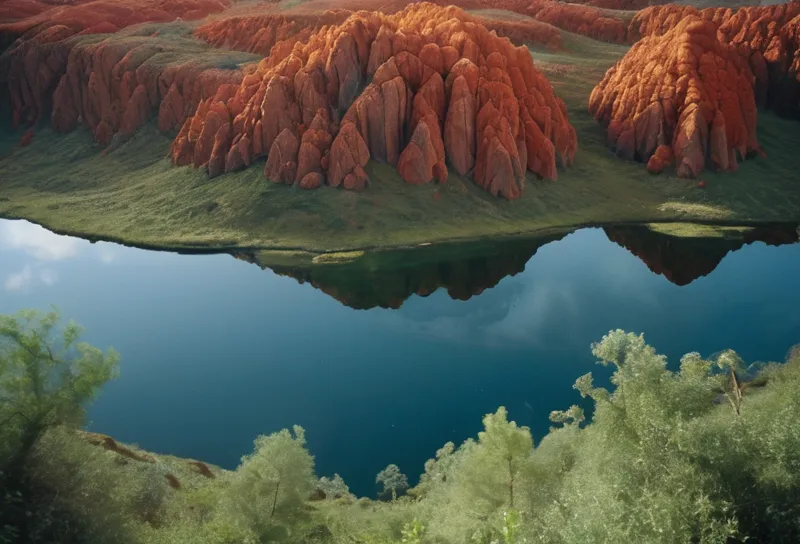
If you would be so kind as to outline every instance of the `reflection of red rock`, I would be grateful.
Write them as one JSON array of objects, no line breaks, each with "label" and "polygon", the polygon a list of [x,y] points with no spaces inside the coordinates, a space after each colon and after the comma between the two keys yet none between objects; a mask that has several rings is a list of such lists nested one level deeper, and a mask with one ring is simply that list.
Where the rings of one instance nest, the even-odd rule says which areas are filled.
[{"label": "reflection of red rock", "polygon": [[646,264],[651,271],[663,276],[671,282],[680,286],[687,285],[700,277],[710,274],[729,252],[738,250],[745,245],[758,241],[774,246],[797,243],[798,237],[797,224],[771,227],[756,227],[733,239],[723,238],[681,238],[655,232],[644,226],[618,227],[606,227],[604,230],[609,239],[627,249]]},{"label": "reflection of red rock", "polygon": [[[67,71],[70,58],[80,65],[73,68],[73,80],[80,76],[90,77],[80,60],[72,57],[72,49],[81,41],[71,38],[76,35],[115,32],[122,28],[142,22],[168,22],[178,18],[195,19],[223,10],[228,3],[218,0],[96,0],[75,5],[58,6],[17,22],[0,25],[0,35],[16,33],[21,36],[0,58],[0,73],[7,84],[15,125],[37,122],[49,109],[51,96]],[[123,82],[110,79],[115,65],[131,52],[124,60],[131,69],[159,51],[157,46],[143,43],[136,49],[119,45],[106,47],[102,68],[94,78],[93,88],[97,90],[99,99],[110,93],[109,99],[120,99],[119,105],[126,107],[136,88],[129,79]],[[147,109],[153,106],[153,88],[147,88],[148,104],[141,93],[136,96],[136,102],[128,114],[127,128],[131,128]],[[90,128],[105,141],[121,126],[124,113],[115,111],[112,119],[102,126],[100,119]],[[128,94],[115,95],[114,85],[125,86]],[[100,112],[107,113],[107,101],[93,105]],[[67,94],[80,91],[62,91],[62,100]],[[86,112],[87,104],[81,107]],[[66,124],[72,123],[69,116]]]},{"label": "reflection of red rock", "polygon": [[[399,308],[411,295],[428,296],[440,288],[446,289],[450,297],[457,300],[467,300],[495,286],[504,278],[522,272],[526,264],[541,246],[562,238],[564,234],[534,240],[509,242],[498,246],[470,248],[464,247],[453,253],[438,248],[420,249],[402,252],[402,259],[395,254],[385,254],[390,257],[385,261],[380,261],[384,254],[375,254],[368,267],[357,262],[349,264],[317,265],[305,268],[269,266],[276,273],[294,278],[301,283],[308,283],[344,304],[355,309],[367,309],[376,307]],[[255,256],[241,253],[233,256],[242,260],[267,268],[259,263]]]},{"label": "reflection of red rock", "polygon": [[[570,166],[576,149],[576,133],[567,120],[564,102],[555,97],[548,81],[534,69],[529,50],[497,37],[458,8],[444,8],[421,2],[393,15],[364,12],[349,15],[342,23],[325,26],[303,38],[290,21],[284,42],[265,34],[236,45],[253,50],[271,48],[271,54],[260,63],[256,72],[246,76],[234,94],[224,99],[210,98],[201,104],[195,116],[187,120],[173,146],[172,155],[176,164],[184,164],[209,165],[213,159],[209,146],[198,146],[197,136],[211,117],[213,131],[231,130],[224,171],[246,166],[259,157],[268,155],[279,132],[288,129],[297,137],[322,109],[331,121],[315,133],[318,140],[326,129],[332,141],[326,161],[322,148],[316,173],[324,174],[329,185],[360,189],[366,185],[365,158],[380,160],[399,167],[401,176],[414,183],[446,180],[445,154],[456,156],[456,167],[463,173],[474,164],[474,180],[493,194],[516,199],[523,191],[526,168],[546,179],[556,179],[555,164]],[[213,43],[228,44],[238,33],[226,31],[222,22],[213,24]],[[455,73],[470,77],[467,85],[459,83],[455,101],[451,95]],[[247,22],[239,18],[231,25],[252,30]],[[298,163],[298,157],[285,157],[282,164]],[[217,116],[231,121],[218,124]],[[315,158],[318,152],[305,147]]]},{"label": "reflection of red rock", "polygon": [[589,106],[591,114],[607,128],[609,144],[624,158],[648,161],[659,146],[671,145],[678,175],[682,177],[695,177],[703,170],[708,159],[714,169],[725,171],[736,170],[738,160],[759,149],[756,137],[756,110],[752,86],[753,76],[745,61],[732,46],[727,46],[716,39],[716,24],[690,15],[662,36],[649,36],[638,42],[620,62],[609,70],[591,94]]},{"label": "reflection of red rock", "polygon": [[755,76],[755,93],[758,106],[768,105],[782,112],[797,111],[800,88],[797,79],[797,68],[792,70],[799,46],[797,35],[800,24],[800,1],[795,0],[784,4],[747,7],[734,10],[729,8],[710,8],[699,10],[691,6],[667,5],[650,7],[637,13],[630,24],[628,33],[631,41],[635,41],[644,36],[664,34],[688,16],[697,16],[718,25],[718,39],[724,43],[733,45],[748,61]]}]

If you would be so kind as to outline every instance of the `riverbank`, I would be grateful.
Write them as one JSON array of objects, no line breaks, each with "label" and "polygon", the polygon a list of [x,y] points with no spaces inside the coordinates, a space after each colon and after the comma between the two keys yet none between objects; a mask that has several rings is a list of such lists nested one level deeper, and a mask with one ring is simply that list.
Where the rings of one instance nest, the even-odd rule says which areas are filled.
[{"label": "riverbank", "polygon": [[445,185],[408,186],[389,166],[372,162],[366,167],[372,183],[362,194],[326,187],[311,191],[266,182],[263,175],[263,159],[246,170],[211,179],[195,169],[173,167],[167,157],[171,140],[150,123],[116,149],[101,150],[84,129],[62,136],[43,126],[28,147],[17,147],[21,133],[0,135],[0,217],[29,219],[59,233],[156,249],[207,251],[268,250],[322,253],[395,248],[508,236],[529,235],[602,224],[684,222],[727,225],[754,225],[800,221],[800,188],[795,180],[800,164],[800,132],[796,123],[763,111],[759,113],[758,137],[768,156],[744,161],[736,173],[704,173],[705,189],[695,180],[680,179],[670,174],[650,176],[642,164],[620,160],[606,148],[604,131],[586,110],[590,89],[627,49],[564,32],[564,52],[533,51],[534,60],[567,104],[570,120],[578,132],[579,146],[574,165],[554,182],[537,181],[530,175],[524,195],[513,203],[493,197],[468,180],[452,174]]}]

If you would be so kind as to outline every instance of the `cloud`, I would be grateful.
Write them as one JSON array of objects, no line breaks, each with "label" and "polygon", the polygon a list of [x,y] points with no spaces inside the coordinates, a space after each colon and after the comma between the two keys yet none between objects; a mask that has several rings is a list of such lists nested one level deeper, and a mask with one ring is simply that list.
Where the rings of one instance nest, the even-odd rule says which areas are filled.
[{"label": "cloud", "polygon": [[0,221],[0,248],[18,249],[23,251],[38,260],[45,261],[56,261],[70,258],[76,256],[84,241],[77,238],[57,235],[38,225],[24,221]]},{"label": "cloud", "polygon": [[27,265],[18,273],[10,275],[5,281],[4,286],[7,291],[21,291],[27,289],[32,283],[34,279],[33,271],[31,266]]}]

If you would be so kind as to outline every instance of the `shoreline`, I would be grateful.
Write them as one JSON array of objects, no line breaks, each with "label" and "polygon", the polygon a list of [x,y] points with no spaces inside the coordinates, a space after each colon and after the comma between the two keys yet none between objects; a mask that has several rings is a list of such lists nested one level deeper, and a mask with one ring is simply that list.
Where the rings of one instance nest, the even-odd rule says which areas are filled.
[{"label": "shoreline", "polygon": [[[714,220],[683,218],[599,222],[561,225],[531,230],[523,230],[501,234],[472,237],[435,239],[429,242],[385,245],[345,246],[329,250],[318,250],[302,246],[224,245],[213,245],[202,243],[181,245],[168,243],[162,244],[127,239],[112,235],[87,233],[53,226],[46,221],[42,221],[27,217],[0,213],[0,220],[15,221],[24,221],[41,227],[55,234],[85,240],[93,244],[98,242],[111,243],[128,248],[185,255],[211,255],[250,252],[301,253],[315,256],[334,255],[342,253],[366,252],[375,253],[390,252],[429,248],[437,246],[464,246],[486,242],[513,242],[546,237],[558,233],[566,233],[593,228],[661,225],[669,226],[686,225],[726,229],[736,228],[749,229],[764,227],[778,227],[796,224],[800,225],[800,220],[772,221],[744,220]],[[677,234],[667,234],[676,237],[684,237]]]}]

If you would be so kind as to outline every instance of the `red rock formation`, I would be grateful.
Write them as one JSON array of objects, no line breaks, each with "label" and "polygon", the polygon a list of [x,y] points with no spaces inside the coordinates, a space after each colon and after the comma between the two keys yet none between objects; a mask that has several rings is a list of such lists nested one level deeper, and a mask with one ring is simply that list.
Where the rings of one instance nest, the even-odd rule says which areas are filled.
[{"label": "red rock formation", "polygon": [[85,3],[91,0],[60,0],[56,2],[52,1],[28,0],[4,0],[0,5],[0,52],[7,47],[15,40],[39,23],[29,21],[40,20],[44,17],[37,17],[43,13],[61,6]]},{"label": "red rock formation", "polygon": [[[141,22],[169,22],[179,17],[185,20],[201,19],[211,13],[219,13],[231,4],[229,0],[71,0],[23,18],[17,17],[17,22],[0,25],[0,32],[17,32],[21,34],[33,29],[39,32],[55,25],[60,25],[70,29],[74,33],[82,33],[87,34],[112,32]],[[12,4],[11,13],[17,4]]]},{"label": "red rock formation", "polygon": [[[350,15],[340,24],[324,26],[301,41],[290,22],[283,42],[264,35],[244,41],[237,46],[271,51],[255,72],[245,77],[233,95],[204,100],[194,117],[187,120],[172,147],[174,163],[207,167],[212,176],[222,170],[210,167],[225,156],[225,172],[247,166],[258,157],[269,156],[264,174],[273,181],[294,182],[308,188],[318,186],[324,178],[329,186],[362,189],[368,182],[364,167],[370,157],[397,166],[402,176],[411,183],[447,180],[446,156],[454,157],[456,170],[466,175],[472,167],[475,181],[493,194],[516,199],[523,191],[526,168],[547,179],[556,179],[555,162],[567,167],[574,160],[576,133],[567,120],[564,102],[555,97],[547,80],[534,69],[529,51],[498,37],[459,9],[417,3],[394,15],[364,12]],[[238,34],[217,26],[199,31],[214,43],[227,44]],[[234,26],[250,24],[237,20]]]},{"label": "red rock formation", "polygon": [[195,31],[195,35],[213,45],[268,56],[275,44],[282,44],[279,48],[290,52],[294,42],[306,40],[323,26],[341,24],[352,12],[345,10],[331,10],[320,14],[298,13],[274,13],[222,18],[199,27]]},{"label": "red rock formation", "polygon": [[35,0],[5,0],[0,6],[0,22],[5,23],[13,22],[35,16],[47,10],[52,9],[55,5]]},{"label": "red rock formation", "polygon": [[[73,47],[84,42],[71,37],[82,34],[109,33],[141,22],[168,22],[178,18],[195,19],[224,10],[228,0],[95,0],[56,7],[17,22],[0,26],[0,35],[6,32],[25,33],[0,58],[0,87],[7,87],[11,102],[14,125],[37,122],[49,110],[51,97],[62,78],[66,74]],[[158,51],[159,45],[143,44],[129,60],[131,64],[142,63],[141,56],[154,56]],[[136,97],[138,110],[131,110],[127,122],[131,128],[147,108],[141,91]],[[108,48],[105,63],[109,60],[126,48],[117,46]],[[100,127],[99,134],[106,140],[109,130],[105,125]],[[73,71],[73,81],[84,69],[79,64]],[[154,106],[152,89],[148,88],[149,106]],[[109,75],[113,66],[105,66],[104,75]],[[92,128],[96,133],[99,122]],[[131,93],[135,90],[135,86],[130,88]],[[62,97],[68,92],[62,91]]]},{"label": "red rock formation", "polygon": [[800,45],[796,38],[800,14],[800,0],[796,0],[783,4],[747,7],[738,9],[722,8],[710,8],[699,10],[691,6],[666,5],[650,7],[636,14],[629,26],[629,39],[633,42],[645,36],[664,34],[688,16],[696,16],[718,25],[717,37],[722,43],[734,45],[748,61],[755,78],[754,86],[756,101],[759,106],[770,106],[782,112],[796,113],[799,93],[796,76],[797,70],[792,70],[792,65]]},{"label": "red rock formation", "polygon": [[752,87],[753,76],[746,62],[733,46],[725,45],[716,39],[717,26],[696,16],[689,16],[662,36],[650,36],[639,41],[622,60],[609,70],[590,96],[589,111],[608,129],[608,142],[622,158],[648,161],[659,146],[668,145],[673,149],[678,176],[695,178],[706,165],[707,158],[715,169],[724,171],[736,169],[737,162],[748,154],[759,150],[755,131],[757,115]]},{"label": "red rock formation", "polygon": [[655,174],[661,173],[664,169],[671,165],[674,159],[673,150],[669,145],[663,144],[658,146],[653,154],[650,158],[647,164],[648,173]]},{"label": "red rock formation", "polygon": [[[309,12],[308,4],[303,4],[302,11],[291,10],[260,15],[248,15],[219,19],[197,28],[194,35],[213,45],[282,59],[285,55],[289,54],[295,42],[303,42],[326,26],[342,24],[354,11],[343,9],[328,10],[320,13]],[[506,37],[519,46],[527,44],[542,46],[552,50],[561,49],[561,34],[556,28],[548,24],[534,20],[497,20],[484,17],[474,18],[501,37]],[[376,2],[372,8],[386,14],[393,13],[393,9],[388,9],[386,4]]]},{"label": "red rock formation", "polygon": [[195,109],[201,98],[228,90],[228,85],[241,81],[242,73],[237,70],[210,69],[200,64],[163,65],[159,60],[166,50],[165,45],[147,37],[132,37],[124,39],[115,38],[87,44],[77,44],[71,50],[67,60],[66,73],[60,80],[53,94],[52,123],[55,130],[65,133],[75,128],[80,121],[89,128],[100,145],[107,146],[117,133],[123,138],[131,135],[150,118],[158,114],[158,127],[164,131],[178,129]]},{"label": "red rock formation", "polygon": [[[599,40],[614,43],[627,43],[627,29],[631,15],[624,13],[583,4],[585,2],[569,3],[553,0],[477,0],[481,7],[491,9],[498,9],[511,11],[532,17],[532,20],[504,21],[497,21],[492,24],[501,23],[509,28],[502,34],[498,28],[498,35],[508,35],[511,39],[511,32],[515,33],[517,25],[531,28],[524,33],[538,36],[536,43],[547,45],[547,39],[554,46],[560,46],[562,38],[546,37],[555,27]],[[458,4],[466,8],[463,1]],[[542,22],[552,26],[542,26]]]},{"label": "red rock formation", "polygon": [[784,109],[797,115],[800,110],[800,14],[784,26],[783,36],[790,48],[794,50],[794,55],[788,73],[788,77],[780,84],[776,86],[775,91],[774,100],[779,113]]},{"label": "red rock formation", "polygon": [[587,2],[577,2],[595,7],[616,10],[633,10],[637,11],[647,8],[648,6],[667,3],[667,0],[590,0]]},{"label": "red rock formation", "polygon": [[494,32],[501,37],[506,37],[513,43],[517,45],[525,45],[540,46],[555,51],[562,49],[562,39],[561,32],[554,26],[545,22],[534,19],[524,20],[501,20],[478,16],[474,18],[489,30]]},{"label": "red rock formation", "polygon": [[583,5],[559,2],[552,0],[533,0],[525,9],[525,13],[534,17],[538,20],[568,31],[580,34],[597,40],[620,44],[628,42],[628,23],[623,17],[610,11]]}]

